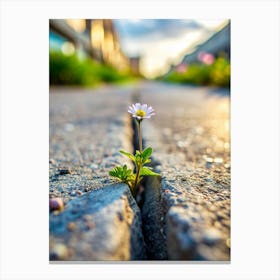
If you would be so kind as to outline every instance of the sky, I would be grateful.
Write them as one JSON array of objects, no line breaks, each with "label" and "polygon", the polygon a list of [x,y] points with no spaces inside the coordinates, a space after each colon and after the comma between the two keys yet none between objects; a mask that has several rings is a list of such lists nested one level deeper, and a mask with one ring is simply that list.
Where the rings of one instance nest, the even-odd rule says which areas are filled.
[{"label": "sky", "polygon": [[181,19],[120,19],[114,21],[116,29],[117,29],[122,50],[128,56],[141,56],[140,69],[141,73],[148,78],[153,78],[167,72],[171,64],[175,64],[180,63],[185,54],[192,52],[197,44],[206,40],[215,32],[219,30],[228,23],[228,19],[207,19],[203,20]]}]

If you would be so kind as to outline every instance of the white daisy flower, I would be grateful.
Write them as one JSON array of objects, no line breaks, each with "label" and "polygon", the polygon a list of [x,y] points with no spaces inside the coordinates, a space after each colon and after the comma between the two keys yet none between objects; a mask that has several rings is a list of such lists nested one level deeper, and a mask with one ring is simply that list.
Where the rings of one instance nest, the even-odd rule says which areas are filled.
[{"label": "white daisy flower", "polygon": [[150,105],[149,108],[147,104],[143,104],[137,103],[136,104],[132,104],[129,108],[128,112],[135,118],[137,118],[139,120],[146,119],[144,118],[149,118],[153,115],[155,115],[154,110]]}]

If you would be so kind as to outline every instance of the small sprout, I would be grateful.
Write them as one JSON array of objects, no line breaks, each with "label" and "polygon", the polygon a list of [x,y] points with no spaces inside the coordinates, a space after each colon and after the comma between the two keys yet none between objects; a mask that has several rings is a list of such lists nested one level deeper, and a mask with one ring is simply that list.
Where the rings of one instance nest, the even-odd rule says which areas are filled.
[{"label": "small sprout", "polygon": [[109,172],[109,175],[116,178],[125,183],[129,186],[131,190],[133,195],[136,196],[138,189],[139,184],[144,176],[159,176],[161,175],[153,171],[151,167],[143,166],[151,162],[150,156],[151,157],[153,151],[151,147],[148,147],[142,150],[142,144],[141,123],[143,119],[147,119],[154,115],[155,115],[154,111],[152,107],[145,104],[136,103],[130,106],[128,112],[135,118],[137,125],[138,130],[139,146],[139,150],[136,150],[135,155],[132,154],[123,150],[120,150],[120,153],[129,158],[135,164],[136,173],[134,174],[132,170],[128,169],[126,165],[121,166],[117,166]]}]

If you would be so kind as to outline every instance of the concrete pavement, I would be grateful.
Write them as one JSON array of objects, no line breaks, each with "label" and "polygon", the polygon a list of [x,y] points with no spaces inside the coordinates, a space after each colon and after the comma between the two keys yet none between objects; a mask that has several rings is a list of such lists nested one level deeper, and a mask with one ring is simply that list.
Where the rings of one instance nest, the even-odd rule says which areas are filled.
[{"label": "concrete pavement", "polygon": [[[65,205],[63,211],[50,211],[50,259],[80,261],[112,260],[202,260],[218,261],[230,259],[230,146],[229,123],[229,96],[227,91],[198,87],[169,85],[147,81],[136,86],[118,87],[106,87],[95,90],[65,89],[52,89],[50,95],[50,198],[61,197]],[[125,185],[117,183],[108,176],[108,171],[117,164],[130,163],[117,152],[121,149],[133,151],[133,130],[130,116],[126,113],[128,105],[138,100],[152,105],[157,114],[149,120],[145,120],[143,133],[145,146],[151,146],[154,151],[152,164],[161,175],[160,181],[154,178],[146,180],[143,201],[138,207]]]}]

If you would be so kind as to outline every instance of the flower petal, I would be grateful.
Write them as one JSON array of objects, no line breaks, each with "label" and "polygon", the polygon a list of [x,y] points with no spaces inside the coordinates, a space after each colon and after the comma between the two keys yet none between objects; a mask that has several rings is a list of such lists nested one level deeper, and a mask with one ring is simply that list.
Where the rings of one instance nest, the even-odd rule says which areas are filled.
[{"label": "flower petal", "polygon": [[147,113],[150,113],[154,111],[154,109],[150,106],[149,108],[148,106]]},{"label": "flower petal", "polygon": [[140,103],[136,103],[135,106],[135,110],[137,110],[141,109],[141,104]]},{"label": "flower petal", "polygon": [[135,110],[132,108],[130,106],[128,112],[132,114],[135,113]]},{"label": "flower petal", "polygon": [[147,104],[143,104],[141,109],[147,113],[148,104],[147,106]]}]

